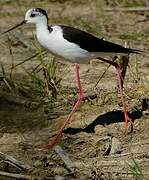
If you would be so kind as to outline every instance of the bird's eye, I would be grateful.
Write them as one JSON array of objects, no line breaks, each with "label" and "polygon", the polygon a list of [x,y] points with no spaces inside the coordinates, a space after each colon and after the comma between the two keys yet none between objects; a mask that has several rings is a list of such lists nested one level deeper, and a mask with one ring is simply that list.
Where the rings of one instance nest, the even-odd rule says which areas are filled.
[{"label": "bird's eye", "polygon": [[35,14],[32,14],[29,16],[34,17],[35,17]]}]

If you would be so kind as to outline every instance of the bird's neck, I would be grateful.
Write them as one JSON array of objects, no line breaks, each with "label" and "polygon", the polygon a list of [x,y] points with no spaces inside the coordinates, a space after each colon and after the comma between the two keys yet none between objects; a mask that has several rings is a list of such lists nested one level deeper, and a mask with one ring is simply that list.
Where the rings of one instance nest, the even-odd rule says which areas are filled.
[{"label": "bird's neck", "polygon": [[41,32],[43,33],[48,31],[48,24],[44,22],[41,22],[36,24],[36,28],[37,34]]}]

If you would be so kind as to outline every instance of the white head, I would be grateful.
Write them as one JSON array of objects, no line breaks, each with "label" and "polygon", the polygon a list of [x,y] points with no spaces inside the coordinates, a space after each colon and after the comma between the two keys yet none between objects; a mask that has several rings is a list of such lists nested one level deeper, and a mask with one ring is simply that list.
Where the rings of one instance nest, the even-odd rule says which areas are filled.
[{"label": "white head", "polygon": [[40,8],[33,8],[35,9],[30,9],[26,12],[25,16],[25,20],[24,20],[18,24],[4,32],[2,33],[6,33],[9,32],[18,27],[26,23],[42,24],[47,25],[48,21],[48,16],[46,11]]},{"label": "white head", "polygon": [[42,23],[47,24],[48,22],[48,16],[46,11],[40,8],[33,8],[35,9],[30,9],[26,12],[25,17],[26,24],[27,23],[36,23],[34,24]]}]

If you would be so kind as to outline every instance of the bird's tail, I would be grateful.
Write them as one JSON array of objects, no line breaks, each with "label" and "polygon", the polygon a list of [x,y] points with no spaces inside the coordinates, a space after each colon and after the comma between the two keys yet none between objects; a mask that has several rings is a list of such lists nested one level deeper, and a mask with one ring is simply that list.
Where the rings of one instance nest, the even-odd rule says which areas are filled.
[{"label": "bird's tail", "polygon": [[149,52],[148,52],[141,50],[128,48],[127,49],[129,53],[140,54],[149,54]]}]

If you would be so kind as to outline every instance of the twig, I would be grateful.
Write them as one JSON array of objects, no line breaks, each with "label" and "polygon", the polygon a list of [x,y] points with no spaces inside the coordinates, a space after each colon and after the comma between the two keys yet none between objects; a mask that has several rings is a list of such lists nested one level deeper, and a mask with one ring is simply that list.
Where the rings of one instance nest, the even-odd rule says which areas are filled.
[{"label": "twig", "polygon": [[13,91],[7,80],[4,78],[3,77],[3,81],[10,91],[11,93]]},{"label": "twig", "polygon": [[44,178],[29,176],[31,175],[24,175],[16,173],[10,173],[2,171],[0,171],[0,176],[4,176],[12,178],[20,179],[31,180],[41,180]]},{"label": "twig", "polygon": [[54,149],[55,151],[59,156],[65,164],[68,170],[73,173],[75,169],[75,165],[74,164],[64,150],[58,145],[57,146],[56,145]]},{"label": "twig", "polygon": [[104,11],[110,12],[114,12],[112,11],[117,12],[138,12],[139,13],[144,12],[148,12],[149,11],[149,7],[133,7],[121,8],[117,7],[119,8],[115,7],[117,8],[105,8]]},{"label": "twig", "polygon": [[[32,56],[28,58],[17,64],[12,67],[15,68],[20,65],[25,63],[25,62],[29,61],[34,58],[38,56],[39,55],[41,55],[41,53],[37,53]],[[47,54],[47,52],[45,51],[43,51],[42,54],[43,55]],[[11,68],[10,69],[11,71]]]},{"label": "twig", "polygon": [[24,164],[23,162],[19,161],[11,156],[5,154],[1,152],[0,153],[0,158],[1,162],[4,162],[10,164],[16,168],[23,170],[27,170],[32,169],[29,165]]},{"label": "twig", "polygon": [[[124,55],[126,56],[121,56],[119,60],[120,70],[121,68],[121,73],[122,87],[123,87],[125,77],[127,70],[127,69],[129,62],[129,55]],[[125,44],[125,48],[127,48],[127,44]]]},{"label": "twig", "polygon": [[122,87],[124,82],[124,81],[127,70],[128,65],[129,61],[129,55],[125,55],[127,56],[122,56],[119,61],[120,65],[121,72],[122,80]]},{"label": "twig", "polygon": [[[102,74],[98,79],[94,86],[92,87],[95,88],[96,88],[101,79],[102,79],[107,72],[108,70],[111,66],[111,64],[109,64],[106,68],[104,72]],[[116,56],[112,58],[112,62],[114,62],[117,58],[117,56]]]},{"label": "twig", "polygon": [[8,41],[8,45],[9,51],[11,58],[12,62],[11,64],[11,68],[10,79],[12,76],[14,63],[14,59],[12,47],[12,41],[8,33],[7,35]]}]

